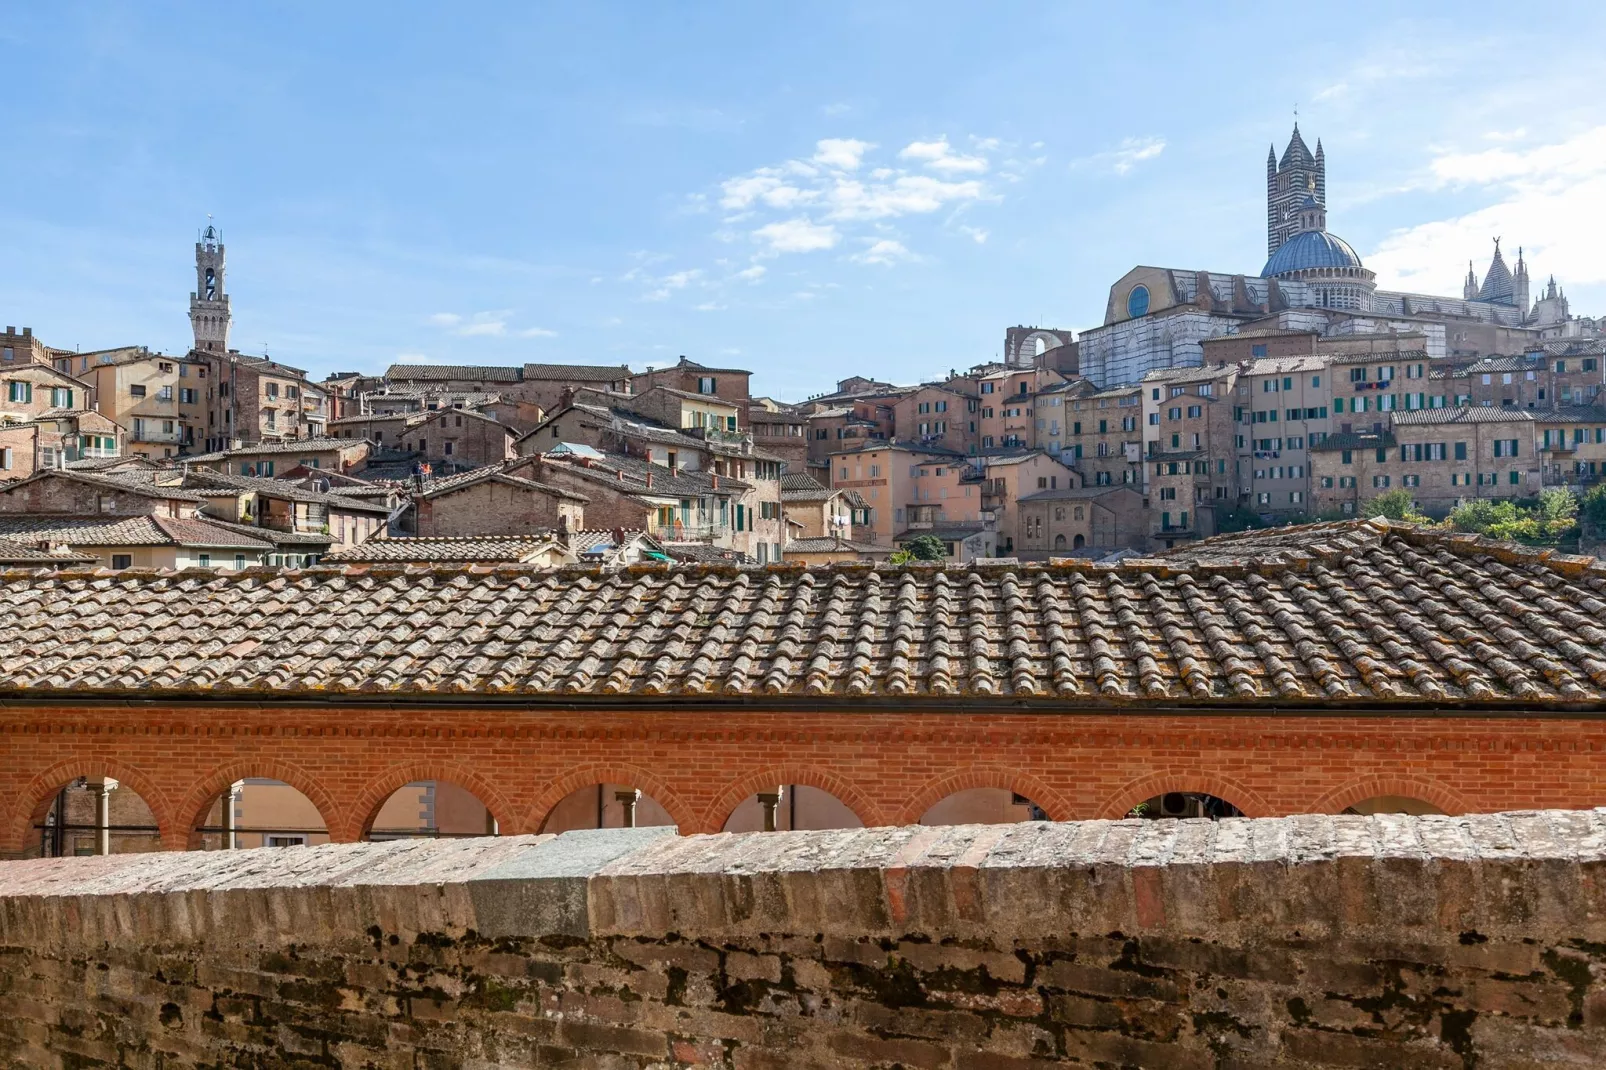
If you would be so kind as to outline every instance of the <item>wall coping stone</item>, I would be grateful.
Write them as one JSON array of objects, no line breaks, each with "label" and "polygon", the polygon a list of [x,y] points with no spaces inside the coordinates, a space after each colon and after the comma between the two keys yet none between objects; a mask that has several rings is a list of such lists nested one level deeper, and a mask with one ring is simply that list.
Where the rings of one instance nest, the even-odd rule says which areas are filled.
[{"label": "wall coping stone", "polygon": [[248,935],[261,943],[367,939],[371,928],[401,934],[474,932],[483,937],[664,937],[805,933],[852,938],[925,934],[944,939],[1040,939],[1068,933],[1157,933],[1241,943],[1373,934],[1383,942],[1454,943],[1469,934],[1515,938],[1546,929],[1606,943],[1606,809],[1452,816],[1306,815],[1285,818],[1164,821],[1134,820],[676,836],[671,828],[582,831],[553,835],[398,841],[226,852],[163,853],[0,863],[0,944],[42,946],[149,946]]}]

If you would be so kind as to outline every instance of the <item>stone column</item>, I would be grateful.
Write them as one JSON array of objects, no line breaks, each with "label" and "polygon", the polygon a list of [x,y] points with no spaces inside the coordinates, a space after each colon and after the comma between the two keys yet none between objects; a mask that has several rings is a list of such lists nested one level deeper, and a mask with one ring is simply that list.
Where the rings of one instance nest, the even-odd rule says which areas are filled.
[{"label": "stone column", "polygon": [[108,778],[86,780],[86,787],[93,793],[95,806],[95,855],[111,855],[110,820],[110,794],[119,786],[116,780]]},{"label": "stone column", "polygon": [[236,804],[243,787],[243,782],[235,782],[222,795],[220,801],[221,821],[221,850],[232,850],[238,848],[237,819]]},{"label": "stone column", "polygon": [[763,814],[763,831],[772,832],[777,830],[777,815],[778,807],[784,793],[783,788],[778,788],[773,792],[761,792],[757,795]]},{"label": "stone column", "polygon": [[621,806],[622,814],[622,828],[636,828],[636,807],[641,795],[640,789],[626,789],[615,791],[615,797]]}]

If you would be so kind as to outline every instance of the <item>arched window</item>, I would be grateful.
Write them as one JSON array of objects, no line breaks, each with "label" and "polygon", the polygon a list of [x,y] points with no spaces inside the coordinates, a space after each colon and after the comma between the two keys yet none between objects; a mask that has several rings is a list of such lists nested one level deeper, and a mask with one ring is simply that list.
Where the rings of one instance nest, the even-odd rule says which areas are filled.
[{"label": "arched window", "polygon": [[1064,507],[1056,507],[1054,511],[1054,519],[1057,521],[1063,521],[1065,518],[1065,511]]},{"label": "arched window", "polygon": [[1084,520],[1084,508],[1080,506],[1074,508],[1074,519],[1079,520]]},{"label": "arched window", "polygon": [[1127,300],[1127,310],[1130,318],[1140,318],[1148,313],[1150,305],[1150,293],[1146,286],[1140,284],[1132,288],[1129,292]]},{"label": "arched window", "polygon": [[1061,534],[1057,534],[1054,538],[1054,549],[1064,549],[1066,545],[1065,535]]}]

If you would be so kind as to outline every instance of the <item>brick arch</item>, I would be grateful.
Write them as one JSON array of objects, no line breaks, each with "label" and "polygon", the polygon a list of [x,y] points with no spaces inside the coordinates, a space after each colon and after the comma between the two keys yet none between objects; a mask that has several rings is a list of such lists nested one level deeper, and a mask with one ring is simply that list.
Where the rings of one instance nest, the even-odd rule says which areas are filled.
[{"label": "brick arch", "polygon": [[885,826],[887,821],[881,809],[863,792],[850,782],[830,772],[806,766],[785,765],[773,767],[743,776],[726,787],[705,812],[703,826],[709,832],[720,832],[736,807],[748,797],[764,789],[787,784],[810,786],[830,793],[851,810],[867,828]]},{"label": "brick arch", "polygon": [[315,776],[293,763],[271,758],[240,759],[217,767],[201,777],[190,790],[179,813],[185,817],[185,823],[174,831],[175,849],[199,849],[202,837],[196,830],[213,802],[231,784],[242,779],[255,778],[278,780],[300,791],[317,809],[333,842],[341,842],[349,819],[334,797]]},{"label": "brick arch", "polygon": [[367,784],[347,812],[350,818],[358,822],[354,828],[346,830],[346,839],[359,840],[366,836],[380,811],[393,793],[408,784],[423,781],[450,782],[471,792],[490,812],[503,834],[514,834],[516,823],[514,805],[489,782],[468,767],[449,762],[431,761],[415,761],[392,766]]},{"label": "brick arch", "polygon": [[1220,775],[1187,770],[1153,773],[1130,782],[1105,799],[1093,816],[1100,818],[1121,818],[1138,803],[1167,792],[1181,792],[1209,794],[1232,804],[1248,817],[1272,816],[1275,810],[1256,792],[1244,785]]},{"label": "brick arch", "polygon": [[1050,820],[1061,821],[1070,819],[1073,809],[1060,793],[1036,777],[1008,767],[976,764],[953,770],[940,775],[916,790],[910,801],[893,822],[899,825],[915,825],[931,807],[956,792],[974,788],[997,788],[1014,792],[1028,798],[1046,812]]},{"label": "brick arch", "polygon": [[1450,815],[1467,813],[1473,809],[1459,792],[1437,781],[1408,775],[1372,775],[1348,782],[1325,793],[1312,804],[1312,812],[1337,814],[1356,803],[1379,795],[1390,795],[1410,797],[1429,803]]},{"label": "brick arch", "polygon": [[68,782],[84,776],[102,776],[115,779],[138,794],[151,811],[165,849],[175,849],[171,806],[165,794],[148,775],[138,768],[108,757],[76,756],[59,760],[33,777],[13,801],[13,811],[5,827],[4,851],[21,852],[28,847],[31,825],[44,817],[55,794]]},{"label": "brick arch", "polygon": [[590,764],[573,768],[553,779],[541,793],[527,813],[521,832],[535,833],[552,810],[565,797],[579,788],[606,783],[623,784],[640,790],[664,808],[675,822],[681,834],[691,834],[701,830],[694,812],[666,782],[646,770],[623,764]]}]

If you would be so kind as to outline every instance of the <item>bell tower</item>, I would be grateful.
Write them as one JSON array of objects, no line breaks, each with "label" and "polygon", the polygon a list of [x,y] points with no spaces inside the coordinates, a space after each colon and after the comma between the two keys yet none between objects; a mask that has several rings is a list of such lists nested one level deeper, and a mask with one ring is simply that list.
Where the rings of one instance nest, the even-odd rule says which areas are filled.
[{"label": "bell tower", "polygon": [[1278,247],[1303,229],[1301,214],[1307,198],[1324,210],[1326,205],[1325,154],[1320,139],[1313,154],[1303,140],[1296,122],[1291,138],[1280,160],[1276,157],[1274,147],[1269,151],[1267,161],[1267,198],[1268,256],[1274,253]]},{"label": "bell tower", "polygon": [[209,223],[196,242],[197,289],[190,296],[190,314],[194,337],[194,349],[220,355],[228,352],[228,336],[231,319],[228,296],[224,288],[225,265],[225,250],[219,231]]}]

